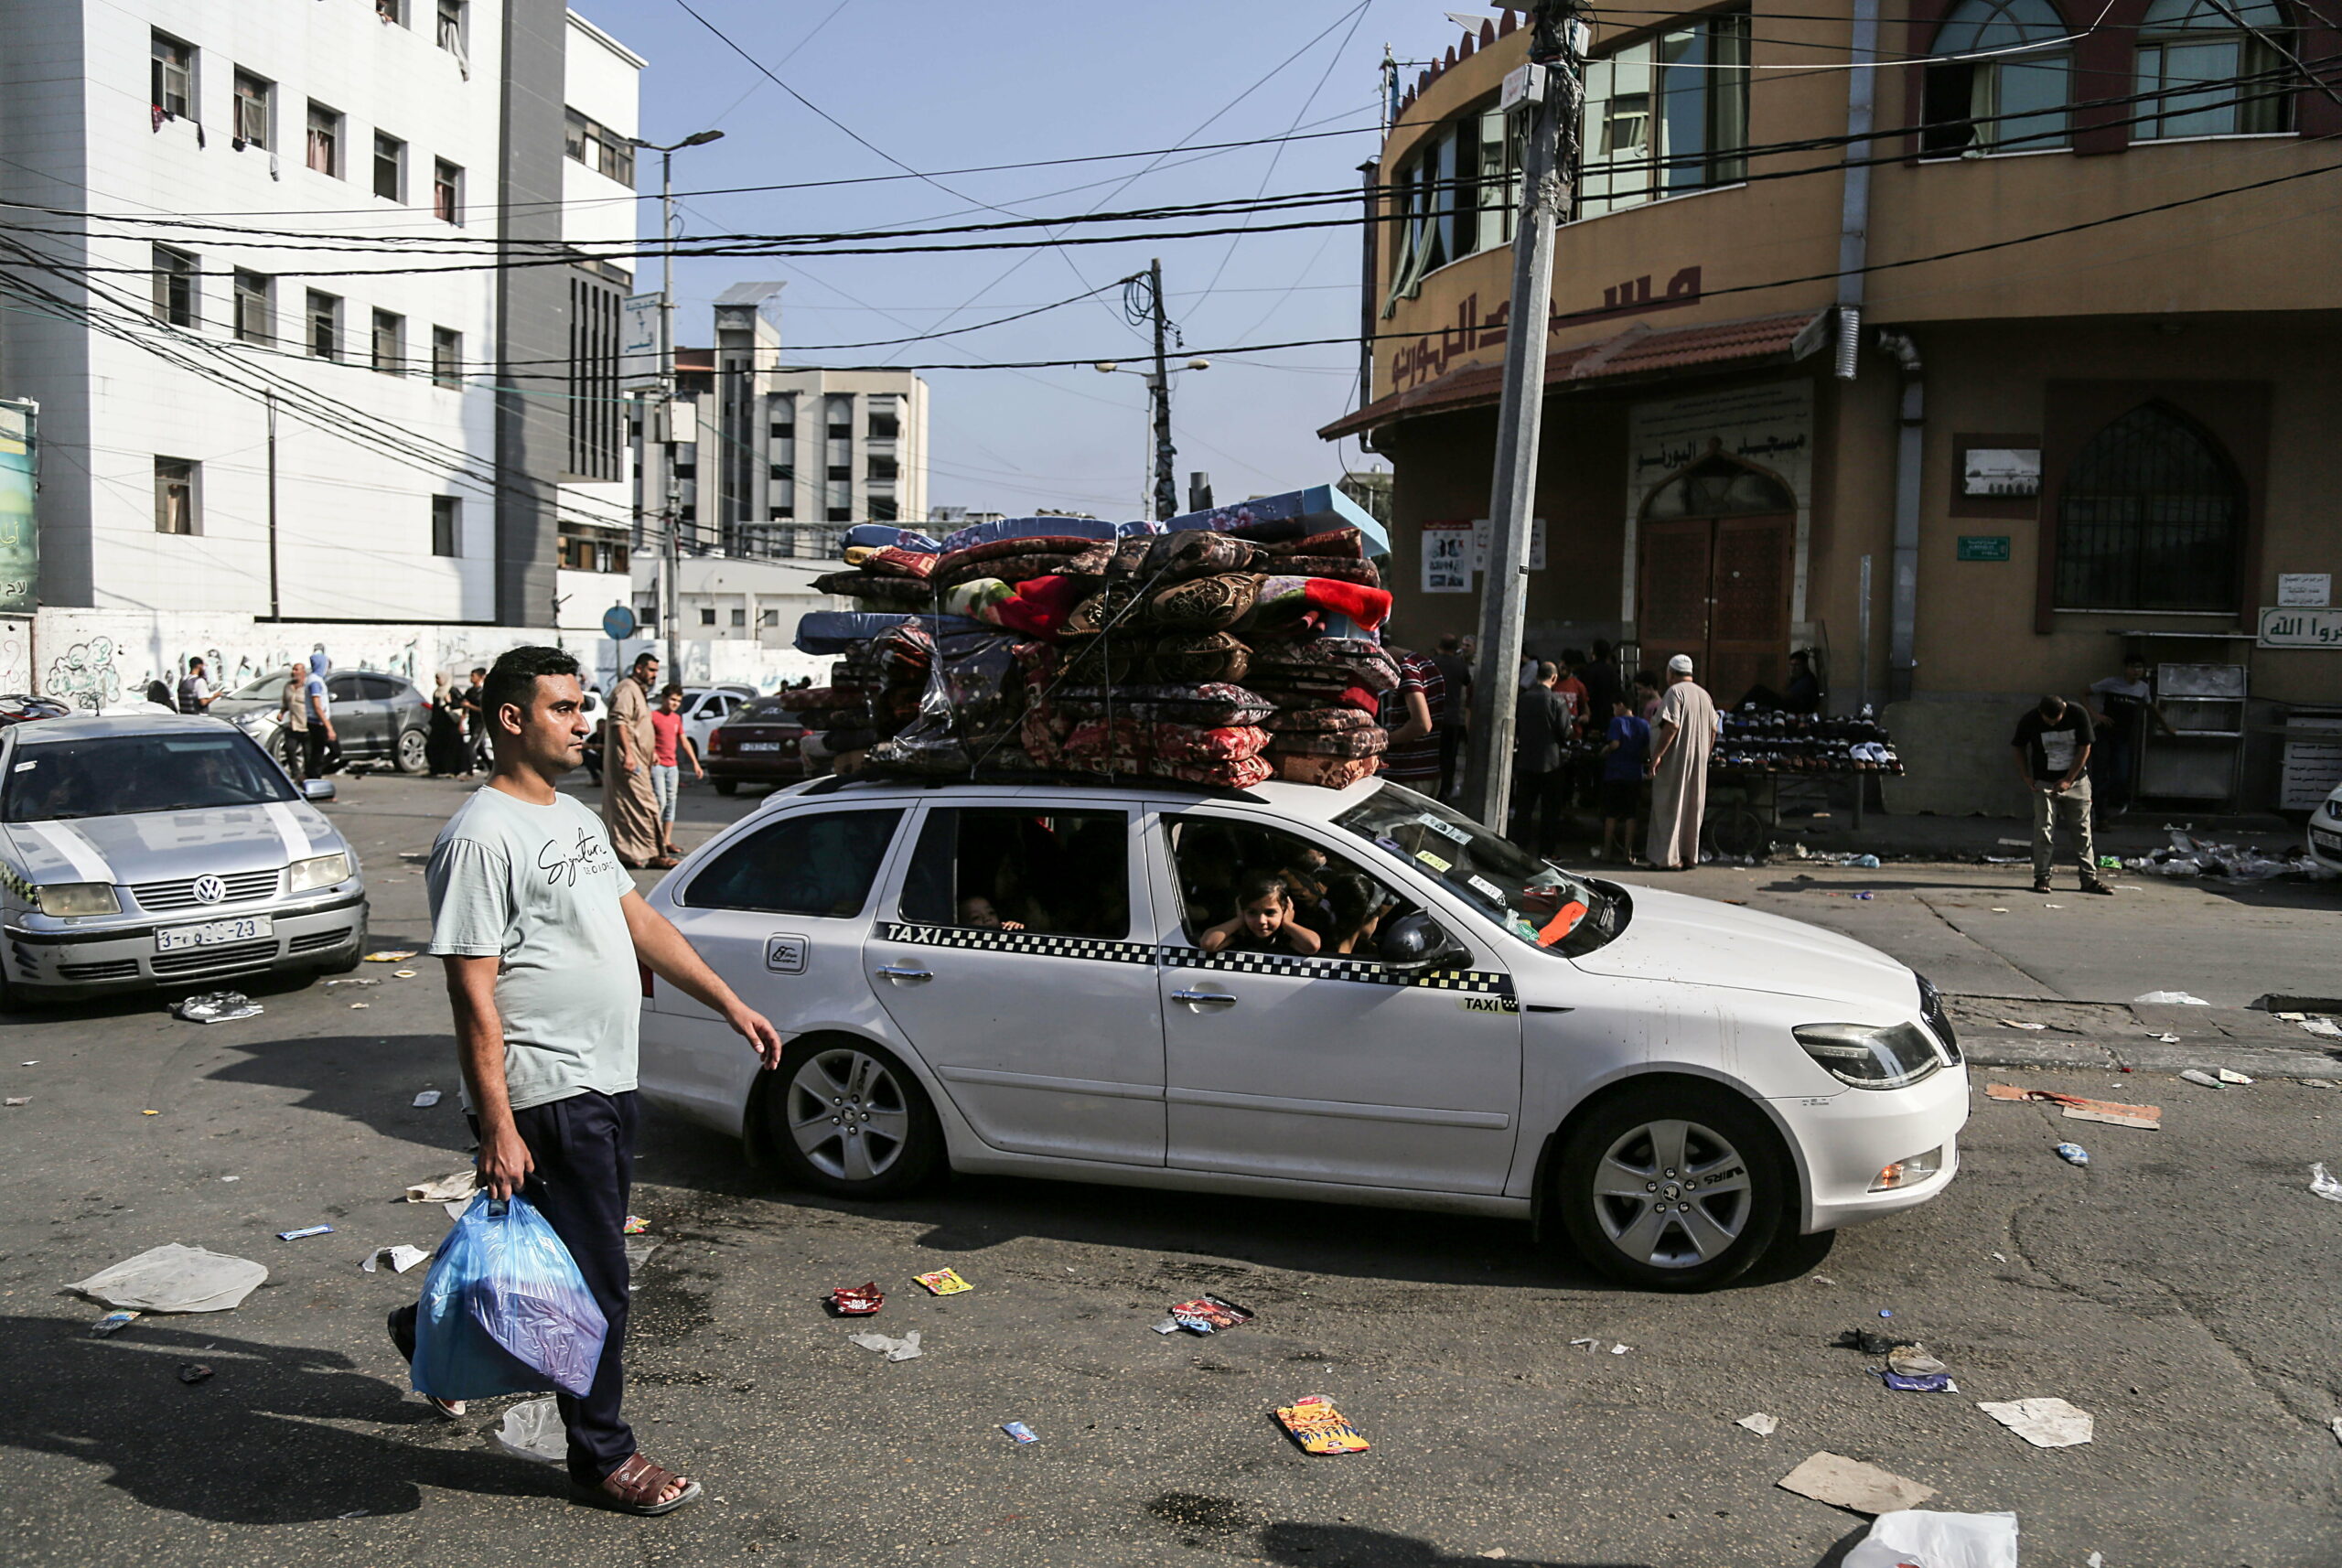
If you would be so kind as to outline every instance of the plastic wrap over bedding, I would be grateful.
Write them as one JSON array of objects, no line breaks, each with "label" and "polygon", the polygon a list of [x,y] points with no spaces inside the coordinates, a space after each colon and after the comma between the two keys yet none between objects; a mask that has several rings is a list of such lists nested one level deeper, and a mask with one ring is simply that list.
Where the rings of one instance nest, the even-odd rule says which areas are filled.
[{"label": "plastic wrap over bedding", "polygon": [[813,655],[839,655],[909,620],[916,620],[931,633],[984,629],[980,623],[962,617],[859,611],[814,611],[800,617],[793,644],[799,651]]}]

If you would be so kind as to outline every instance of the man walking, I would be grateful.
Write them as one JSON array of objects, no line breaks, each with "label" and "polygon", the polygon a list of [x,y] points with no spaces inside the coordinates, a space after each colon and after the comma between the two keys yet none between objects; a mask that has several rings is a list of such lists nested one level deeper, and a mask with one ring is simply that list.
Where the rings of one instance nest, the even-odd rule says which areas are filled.
[{"label": "man walking", "polygon": [[307,710],[304,744],[304,778],[318,779],[343,767],[342,753],[331,717],[331,703],[327,676],[330,667],[328,656],[320,650],[312,652],[304,680],[302,699]]},{"label": "man walking", "polygon": [[[590,810],[556,790],[555,782],[579,764],[588,732],[577,661],[556,648],[521,647],[500,656],[487,679],[483,704],[496,752],[493,774],[440,832],[426,872],[434,929],[429,950],[445,963],[482,1189],[495,1200],[521,1192],[539,1209],[569,1251],[608,1323],[607,1339],[586,1395],[558,1395],[574,1487],[605,1506],[634,1514],[664,1514],[700,1497],[701,1485],[655,1465],[640,1453],[621,1409],[629,1288],[623,1238],[637,1124],[638,962],[710,1009],[747,1041],[768,1070],[779,1063],[782,1042],[770,1022],[743,1004],[632,886]],[[400,1352],[413,1360],[417,1308],[393,1311],[388,1328]]]},{"label": "man walking", "polygon": [[177,695],[178,711],[183,714],[205,714],[216,699],[217,692],[209,679],[205,660],[200,656],[189,658],[187,672],[178,682]]},{"label": "man walking", "polygon": [[490,767],[492,760],[489,733],[482,705],[484,680],[488,672],[484,667],[476,667],[469,672],[468,684],[457,699],[467,730],[467,765],[461,777],[467,778]]},{"label": "man walking", "polygon": [[2134,795],[2136,766],[2150,721],[2168,736],[2175,733],[2157,700],[2148,678],[2148,663],[2143,656],[2134,654],[2125,659],[2122,676],[2104,677],[2091,685],[2090,694],[2096,703],[2090,771],[2099,809],[2108,819],[2126,812]]},{"label": "man walking", "polygon": [[2061,822],[2077,842],[2082,893],[2111,896],[2113,890],[2097,877],[2091,815],[2091,789],[2087,771],[2093,746],[2094,731],[2086,710],[2055,694],[2046,694],[2018,722],[2012,741],[2017,766],[2033,800],[2032,854],[2036,894],[2050,893],[2056,828]]},{"label": "man walking", "polygon": [[1719,724],[1711,696],[1693,681],[1694,664],[1688,655],[1676,654],[1666,666],[1666,685],[1652,728],[1656,738],[1646,771],[1654,787],[1646,854],[1655,867],[1693,869],[1699,863],[1699,841],[1704,811],[1708,765]]},{"label": "man walking", "polygon": [[1445,685],[1445,707],[1437,724],[1440,763],[1438,798],[1444,801],[1451,799],[1456,782],[1460,754],[1466,733],[1470,701],[1471,673],[1468,660],[1456,635],[1447,634],[1441,637],[1432,661],[1438,667]]},{"label": "man walking", "polygon": [[1558,844],[1561,811],[1565,801],[1567,780],[1565,764],[1575,725],[1569,705],[1556,689],[1562,674],[1553,663],[1544,662],[1538,665],[1535,682],[1518,695],[1510,838],[1514,843],[1541,858],[1552,854]]},{"label": "man walking", "polygon": [[1438,787],[1441,776],[1440,746],[1435,731],[1447,702],[1445,682],[1437,664],[1419,653],[1391,644],[1388,623],[1383,627],[1384,649],[1399,668],[1399,684],[1381,698],[1381,722],[1389,733],[1389,745],[1381,758],[1380,773],[1392,780],[1426,794]]},{"label": "man walking", "polygon": [[659,810],[650,777],[656,741],[649,694],[661,671],[657,656],[646,650],[637,656],[629,674],[618,681],[610,699],[604,749],[604,819],[620,864],[628,869],[669,869],[680,863],[662,852]]}]

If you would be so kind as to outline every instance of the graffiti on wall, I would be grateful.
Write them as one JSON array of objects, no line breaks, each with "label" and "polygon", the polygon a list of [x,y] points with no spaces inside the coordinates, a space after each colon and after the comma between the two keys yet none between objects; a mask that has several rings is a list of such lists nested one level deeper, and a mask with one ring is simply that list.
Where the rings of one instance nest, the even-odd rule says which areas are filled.
[{"label": "graffiti on wall", "polygon": [[122,701],[123,684],[115,663],[116,649],[112,639],[102,636],[76,643],[52,657],[41,678],[40,692],[93,712]]}]

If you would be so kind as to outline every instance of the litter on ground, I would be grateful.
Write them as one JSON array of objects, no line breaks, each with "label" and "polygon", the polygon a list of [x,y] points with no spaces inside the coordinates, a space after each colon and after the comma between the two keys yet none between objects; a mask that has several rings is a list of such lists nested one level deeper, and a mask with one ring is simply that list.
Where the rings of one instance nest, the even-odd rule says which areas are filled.
[{"label": "litter on ground", "polygon": [[214,1375],[214,1369],[208,1365],[199,1363],[185,1363],[177,1369],[177,1378],[183,1384],[193,1385],[208,1380]]},{"label": "litter on ground", "polygon": [[1236,1327],[1253,1320],[1255,1313],[1213,1294],[1207,1295],[1175,1304],[1169,1308],[1170,1321],[1176,1326],[1202,1336]]},{"label": "litter on ground", "polygon": [[1785,1490],[1854,1512],[1874,1516],[1911,1509],[1937,1495],[1936,1489],[1871,1465],[1825,1451],[1816,1451],[1776,1484]]},{"label": "litter on ground", "polygon": [[972,1290],[972,1286],[951,1269],[947,1269],[914,1275],[915,1281],[934,1295],[940,1296],[965,1293]]},{"label": "litter on ground", "polygon": [[849,1342],[871,1351],[884,1353],[888,1361],[900,1361],[921,1358],[923,1354],[920,1344],[920,1331],[913,1329],[897,1338],[875,1333],[864,1333],[849,1336]]},{"label": "litter on ground", "polygon": [[2006,1018],[2002,1018],[1997,1021],[2005,1026],[2026,1031],[2042,1031],[2049,1027],[2047,1024],[2033,1022],[2026,1022]]},{"label": "litter on ground", "polygon": [[125,1327],[144,1315],[135,1311],[115,1311],[105,1315],[93,1323],[89,1332],[91,1337],[109,1337]]},{"label": "litter on ground", "polygon": [[1889,1371],[1881,1374],[1885,1387],[1892,1391],[1928,1392],[1960,1391],[1956,1383],[1947,1375],[1941,1372],[1920,1375],[1907,1375]]},{"label": "litter on ground", "polygon": [[1327,1396],[1312,1395],[1275,1410],[1275,1418],[1306,1454],[1321,1455],[1341,1455],[1366,1451],[1371,1446]]},{"label": "litter on ground", "polygon": [[629,1214],[626,1217],[622,1228],[622,1233],[628,1235],[639,1235],[648,1233],[650,1228],[650,1222],[646,1219]]},{"label": "litter on ground", "polygon": [[1001,1424],[999,1429],[1021,1445],[1037,1442],[1038,1434],[1026,1423],[1021,1421],[1011,1421]]},{"label": "litter on ground", "polygon": [[2053,1152],[2062,1160],[2070,1165],[2079,1167],[2086,1167],[2090,1163],[2090,1155],[2085,1148],[2071,1143],[2061,1143],[2056,1145]]},{"label": "litter on ground", "polygon": [[168,1242],[133,1257],[65,1287],[114,1307],[157,1313],[193,1313],[228,1310],[237,1306],[268,1277],[268,1270],[258,1262]]},{"label": "litter on ground", "polygon": [[1765,1412],[1753,1412],[1737,1420],[1733,1423],[1761,1436],[1770,1436],[1778,1427],[1778,1418]]},{"label": "litter on ground", "polygon": [[22,1106],[29,1103],[29,1097],[8,1097],[0,1102],[9,1107]]},{"label": "litter on ground", "polygon": [[435,1106],[442,1099],[442,1091],[435,1090],[426,1090],[418,1092],[414,1097],[412,1103],[414,1108],[428,1108]]},{"label": "litter on ground", "polygon": [[2236,1070],[2225,1068],[2214,1069],[2214,1075],[2223,1085],[2237,1086],[2249,1086],[2256,1082],[2252,1078]]},{"label": "litter on ground", "polygon": [[2008,1402],[1979,1402],[1977,1408],[2037,1447],[2062,1447],[2091,1443],[2095,1423],[2090,1414],[2060,1398],[2032,1398]]},{"label": "litter on ground", "polygon": [[2199,1086],[2219,1089],[2227,1087],[2220,1079],[2199,1069],[2187,1069],[2177,1074],[2181,1079]]},{"label": "litter on ground", "polygon": [[335,1229],[331,1224],[320,1224],[277,1232],[280,1240],[287,1242],[334,1232]]},{"label": "litter on ground", "polygon": [[2330,1018],[2321,1016],[2299,1020],[2299,1026],[2311,1035],[2324,1038],[2342,1039],[2342,1026]]},{"label": "litter on ground", "polygon": [[364,954],[364,961],[370,962],[403,962],[417,956],[416,950],[384,950]]},{"label": "litter on ground", "polygon": [[1915,1344],[1895,1346],[1886,1355],[1891,1372],[1907,1377],[1922,1377],[1943,1373],[1947,1370],[1946,1364],[1928,1353],[1923,1346]]},{"label": "litter on ground", "polygon": [[187,996],[173,1004],[168,1011],[178,1019],[209,1025],[250,1017],[263,1014],[263,1008],[241,992],[223,990]]},{"label": "litter on ground", "polygon": [[2088,1099],[2045,1089],[2028,1088],[1989,1082],[1984,1090],[1989,1099],[2003,1101],[2037,1101],[2059,1105],[2065,1118],[2151,1130],[2160,1128],[2160,1108]]},{"label": "litter on ground", "polygon": [[377,1273],[383,1262],[387,1262],[393,1273],[403,1273],[428,1260],[430,1251],[406,1243],[378,1249],[364,1259],[360,1265],[363,1272]]},{"label": "litter on ground", "polygon": [[2324,1163],[2313,1163],[2309,1189],[2312,1194],[2332,1201],[2342,1202],[2342,1182],[2327,1172]]},{"label": "litter on ground", "polygon": [[567,1456],[567,1436],[554,1397],[546,1396],[514,1405],[505,1412],[501,1426],[495,1434],[496,1440],[505,1450],[525,1459],[552,1464],[564,1464]]},{"label": "litter on ground", "polygon": [[2132,1004],[2209,1006],[2209,1003],[2185,991],[2157,990],[2140,994],[2132,998]]},{"label": "litter on ground", "polygon": [[840,1287],[833,1291],[827,1300],[833,1312],[840,1316],[855,1316],[875,1315],[881,1309],[885,1299],[884,1293],[874,1281],[858,1287]]},{"label": "litter on ground", "polygon": [[1878,1516],[1868,1534],[1842,1558],[1842,1568],[2018,1568],[2018,1519],[2014,1513],[1967,1514],[1901,1509]]},{"label": "litter on ground", "polygon": [[478,1190],[476,1168],[467,1167],[438,1177],[408,1186],[404,1190],[403,1200],[410,1203],[467,1201]]}]

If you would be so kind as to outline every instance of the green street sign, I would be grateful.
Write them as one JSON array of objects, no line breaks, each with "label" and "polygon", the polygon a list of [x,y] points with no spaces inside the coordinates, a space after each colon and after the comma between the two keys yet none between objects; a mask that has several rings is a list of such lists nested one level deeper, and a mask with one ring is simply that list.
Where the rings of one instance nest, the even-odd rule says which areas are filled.
[{"label": "green street sign", "polygon": [[1962,535],[1958,537],[1956,559],[1961,562],[2008,562],[2011,557],[2011,541],[2009,536]]}]

